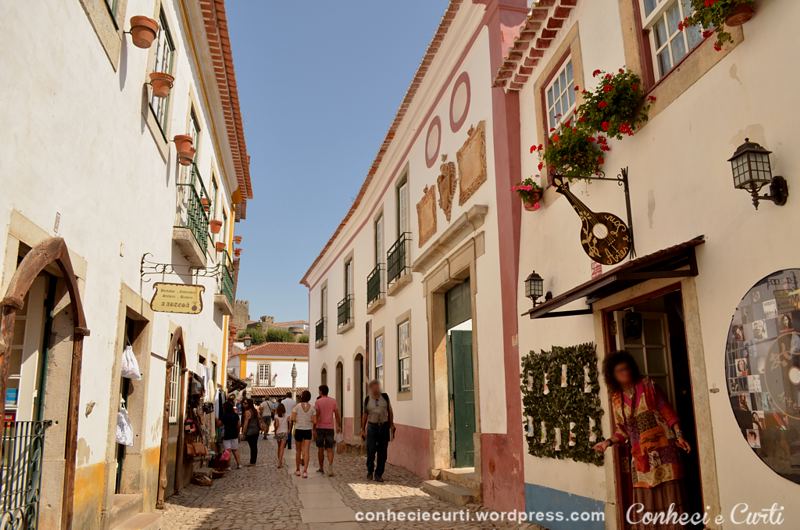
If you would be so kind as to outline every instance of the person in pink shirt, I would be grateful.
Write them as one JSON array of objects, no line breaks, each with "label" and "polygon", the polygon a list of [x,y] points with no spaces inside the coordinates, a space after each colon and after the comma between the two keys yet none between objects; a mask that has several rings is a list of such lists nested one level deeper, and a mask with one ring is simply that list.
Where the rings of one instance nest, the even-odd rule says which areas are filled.
[{"label": "person in pink shirt", "polygon": [[315,405],[317,421],[315,427],[316,432],[315,435],[316,444],[318,449],[319,473],[325,473],[324,467],[325,453],[327,451],[328,463],[328,476],[333,476],[333,467],[335,440],[335,434],[341,432],[340,414],[336,400],[328,396],[329,390],[328,385],[320,385],[319,390],[320,395],[316,400]]}]

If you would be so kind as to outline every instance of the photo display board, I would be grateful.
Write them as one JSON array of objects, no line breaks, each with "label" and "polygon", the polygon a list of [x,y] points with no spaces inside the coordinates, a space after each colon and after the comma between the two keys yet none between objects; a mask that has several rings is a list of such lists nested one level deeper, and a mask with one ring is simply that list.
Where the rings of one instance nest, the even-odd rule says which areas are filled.
[{"label": "photo display board", "polygon": [[732,318],[726,345],[726,379],[732,408],[743,436],[755,453],[777,473],[790,480],[800,484],[800,269],[786,269],[770,274],[752,287],[741,300]]}]

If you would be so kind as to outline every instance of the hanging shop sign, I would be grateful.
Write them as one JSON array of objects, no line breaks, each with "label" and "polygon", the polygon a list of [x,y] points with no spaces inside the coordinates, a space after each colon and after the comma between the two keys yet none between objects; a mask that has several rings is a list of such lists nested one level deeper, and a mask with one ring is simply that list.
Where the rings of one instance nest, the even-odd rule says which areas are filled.
[{"label": "hanging shop sign", "polygon": [[743,437],[755,453],[777,473],[796,483],[800,483],[800,446],[797,442],[797,434],[800,430],[800,269],[788,269],[778,271],[762,279],[747,292],[736,309],[731,322],[726,343],[726,379],[732,408]]},{"label": "hanging shop sign", "polygon": [[158,282],[154,284],[154,294],[150,304],[151,309],[156,312],[176,313],[185,314],[197,314],[201,313],[203,308],[202,295],[205,289],[204,285],[185,284]]}]

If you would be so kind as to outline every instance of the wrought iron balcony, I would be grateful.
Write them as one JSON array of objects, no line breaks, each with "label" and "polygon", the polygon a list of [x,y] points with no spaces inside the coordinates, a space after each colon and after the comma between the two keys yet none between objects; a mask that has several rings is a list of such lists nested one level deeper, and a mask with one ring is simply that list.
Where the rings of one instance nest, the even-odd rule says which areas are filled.
[{"label": "wrought iron balcony", "polygon": [[384,294],[383,285],[384,268],[383,264],[377,264],[367,277],[367,305],[368,307],[372,306],[375,302],[381,300]]},{"label": "wrought iron balcony", "polygon": [[405,231],[399,238],[390,248],[387,254],[387,284],[390,286],[396,282],[401,278],[410,272],[410,248],[411,234]]},{"label": "wrought iron balcony", "polygon": [[217,267],[219,268],[218,285],[218,291],[215,295],[214,301],[216,306],[226,315],[231,315],[233,311],[233,307],[235,300],[235,293],[234,270],[233,263],[227,250],[218,253],[218,260]]},{"label": "wrought iron balcony", "polygon": [[337,327],[342,328],[346,326],[352,322],[352,295],[347,295],[338,303],[337,308]]},{"label": "wrought iron balcony", "polygon": [[210,238],[209,229],[209,212],[212,206],[211,199],[206,190],[201,176],[195,164],[193,164],[189,173],[184,175],[183,180],[176,185],[177,192],[176,216],[173,232],[173,238],[191,265],[198,267],[205,267]]},{"label": "wrought iron balcony", "polygon": [[324,317],[317,321],[315,328],[315,343],[319,345],[320,344],[325,342],[327,338],[326,333],[326,320]]}]

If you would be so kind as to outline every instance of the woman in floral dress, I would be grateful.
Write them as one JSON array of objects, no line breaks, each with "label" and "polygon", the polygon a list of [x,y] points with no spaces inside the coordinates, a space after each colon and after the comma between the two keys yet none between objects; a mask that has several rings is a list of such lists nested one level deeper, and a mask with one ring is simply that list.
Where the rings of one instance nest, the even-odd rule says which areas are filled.
[{"label": "woman in floral dress", "polygon": [[[635,360],[628,352],[620,351],[608,355],[604,362],[604,374],[607,385],[611,391],[611,402],[615,431],[610,438],[595,445],[593,449],[602,453],[614,444],[629,444],[631,459],[631,473],[633,484],[633,503],[641,506],[644,512],[655,514],[671,511],[680,514],[684,512],[683,468],[680,451],[690,452],[690,447],[684,438],[679,423],[679,418],[659,388],[648,378],[642,377]],[[668,525],[653,526],[633,525],[635,529],[654,528],[662,530],[682,529],[682,525]]]}]

